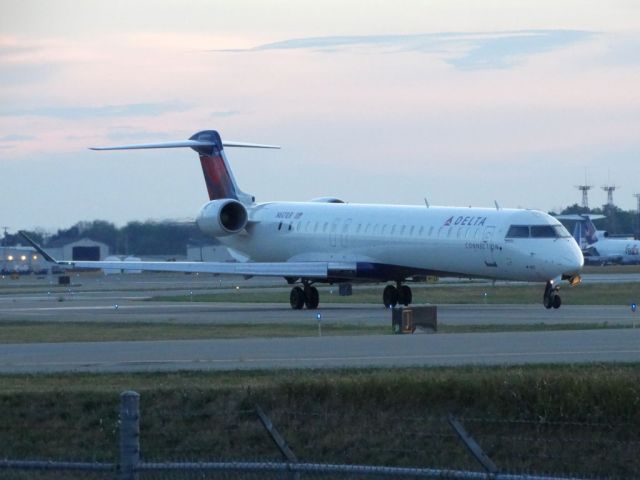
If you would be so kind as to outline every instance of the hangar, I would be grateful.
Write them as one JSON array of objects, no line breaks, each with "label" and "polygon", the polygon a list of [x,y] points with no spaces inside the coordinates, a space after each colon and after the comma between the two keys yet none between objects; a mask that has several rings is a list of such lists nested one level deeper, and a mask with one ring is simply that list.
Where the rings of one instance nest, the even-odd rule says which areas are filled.
[{"label": "hangar", "polygon": [[109,254],[109,247],[107,244],[90,239],[85,237],[78,240],[72,241],[68,239],[62,239],[51,242],[47,245],[47,249],[50,255],[58,260],[71,261],[97,261],[105,259]]}]

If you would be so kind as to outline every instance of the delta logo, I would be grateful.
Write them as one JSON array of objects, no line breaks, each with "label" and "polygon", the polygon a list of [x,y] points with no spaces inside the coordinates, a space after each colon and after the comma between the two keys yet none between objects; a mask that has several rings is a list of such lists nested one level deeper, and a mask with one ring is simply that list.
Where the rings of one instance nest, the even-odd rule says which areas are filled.
[{"label": "delta logo", "polygon": [[451,216],[444,222],[443,226],[449,226],[453,225],[460,226],[481,226],[485,224],[487,217],[467,216],[461,216],[455,217]]}]

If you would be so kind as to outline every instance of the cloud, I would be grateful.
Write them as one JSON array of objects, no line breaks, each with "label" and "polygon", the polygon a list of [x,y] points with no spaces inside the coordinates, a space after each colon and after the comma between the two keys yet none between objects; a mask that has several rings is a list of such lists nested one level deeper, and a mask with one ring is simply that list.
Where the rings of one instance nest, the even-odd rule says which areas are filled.
[{"label": "cloud", "polygon": [[36,138],[37,137],[31,135],[15,134],[9,134],[11,135],[7,135],[0,137],[0,142],[19,142],[35,140]]},{"label": "cloud", "polygon": [[585,41],[594,36],[594,32],[574,30],[524,30],[518,31],[479,33],[443,33],[408,35],[327,36],[292,39],[260,45],[250,49],[240,50],[217,50],[231,52],[286,50],[313,50],[328,53],[333,53],[357,49],[374,50],[383,53],[393,53],[412,52],[427,53],[440,55],[442,60],[459,69],[484,69],[507,68],[521,63],[526,56],[548,52],[579,42]]},{"label": "cloud", "polygon": [[36,52],[40,50],[40,48],[35,46],[8,45],[0,45],[0,59],[11,57],[18,55],[31,54]]},{"label": "cloud", "polygon": [[242,112],[238,110],[222,110],[218,111],[215,111],[210,114],[210,117],[217,118],[226,118],[240,115],[244,112]]},{"label": "cloud", "polygon": [[109,129],[106,136],[109,141],[128,141],[133,140],[138,141],[163,140],[167,140],[167,132],[154,131],[132,127],[118,127]]},{"label": "cloud", "polygon": [[60,119],[80,119],[114,117],[145,116],[154,116],[166,113],[181,112],[187,111],[190,107],[184,104],[162,102],[164,103],[140,103],[117,105],[109,105],[89,107],[65,107],[61,106],[41,107],[22,109],[18,109],[0,110],[0,116],[31,116],[48,117]]}]

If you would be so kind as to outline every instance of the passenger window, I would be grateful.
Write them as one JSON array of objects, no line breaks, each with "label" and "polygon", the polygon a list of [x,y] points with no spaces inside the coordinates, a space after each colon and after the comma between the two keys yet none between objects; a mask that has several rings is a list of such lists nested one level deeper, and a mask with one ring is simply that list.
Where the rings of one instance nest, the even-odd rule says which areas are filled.
[{"label": "passenger window", "polygon": [[509,229],[507,233],[506,238],[529,238],[529,227],[521,225],[512,225]]},{"label": "passenger window", "polygon": [[404,236],[406,226],[404,225],[402,225],[400,232],[401,237],[403,234]]},{"label": "passenger window", "polygon": [[278,230],[280,231],[282,227],[282,222],[280,222],[278,226]]},{"label": "passenger window", "polygon": [[419,231],[419,235],[422,236],[424,231],[424,226],[421,226]]},{"label": "passenger window", "polygon": [[378,224],[375,224],[373,230],[373,235],[376,235],[378,231]]},{"label": "passenger window", "polygon": [[356,232],[356,233],[360,233],[361,228],[362,224],[358,224],[358,226]]},{"label": "passenger window", "polygon": [[459,239],[463,237],[463,227],[458,227],[457,234],[457,238]]},{"label": "passenger window", "polygon": [[449,227],[448,234],[447,232],[447,237],[450,238],[452,236],[453,232],[453,227]]},{"label": "passenger window", "polygon": [[414,232],[415,226],[411,226],[410,230],[409,235],[412,236]]},{"label": "passenger window", "polygon": [[325,233],[327,232],[328,226],[328,222],[326,222],[324,223],[323,232]]},{"label": "passenger window", "polygon": [[382,226],[381,235],[385,235],[387,227],[387,225],[385,224]]},{"label": "passenger window", "polygon": [[433,232],[434,227],[432,225],[429,229],[429,236],[430,238]]},{"label": "passenger window", "polygon": [[365,234],[368,234],[370,229],[370,224],[367,224],[365,230]]},{"label": "passenger window", "polygon": [[396,225],[393,225],[391,229],[391,235],[394,235],[396,227]]},{"label": "passenger window", "polygon": [[315,222],[314,233],[318,231],[319,225],[319,223],[317,222]]}]

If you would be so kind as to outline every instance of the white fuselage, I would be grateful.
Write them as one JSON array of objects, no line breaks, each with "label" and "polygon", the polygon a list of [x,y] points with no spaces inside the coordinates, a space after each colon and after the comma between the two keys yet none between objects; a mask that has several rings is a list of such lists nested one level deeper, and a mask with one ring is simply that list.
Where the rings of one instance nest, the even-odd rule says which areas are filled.
[{"label": "white fuselage", "polygon": [[587,246],[584,250],[594,258],[616,263],[629,264],[636,264],[640,263],[640,241],[632,239],[613,238],[609,238],[599,235],[597,241]]},{"label": "white fuselage", "polygon": [[249,206],[249,222],[244,233],[218,238],[224,244],[255,262],[291,262],[295,261],[352,262],[358,265],[358,277],[365,279],[396,280],[403,276],[427,274],[533,281],[547,281],[563,275],[572,275],[579,272],[583,264],[582,254],[576,242],[568,233],[555,238],[505,238],[512,225],[527,226],[560,225],[556,219],[542,212],[531,210],[379,205],[301,202],[271,202]]}]

